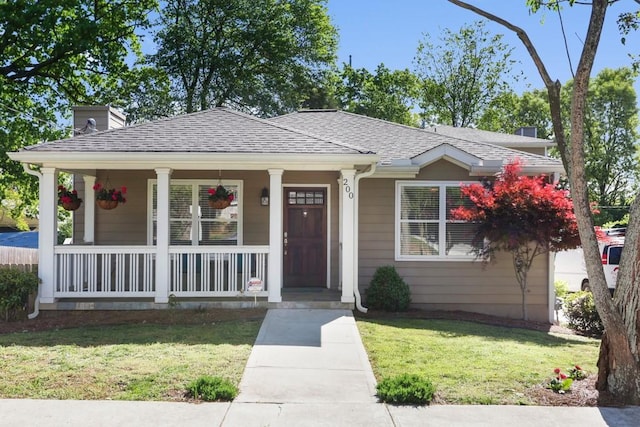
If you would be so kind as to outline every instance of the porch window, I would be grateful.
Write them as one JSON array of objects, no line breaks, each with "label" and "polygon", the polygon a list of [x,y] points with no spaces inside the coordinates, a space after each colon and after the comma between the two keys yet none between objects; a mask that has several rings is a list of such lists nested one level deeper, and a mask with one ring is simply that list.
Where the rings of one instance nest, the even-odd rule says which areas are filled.
[{"label": "porch window", "polygon": [[[171,180],[170,189],[170,245],[242,245],[241,222],[242,181],[223,181],[222,185],[234,194],[234,200],[230,206],[224,209],[213,209],[208,204],[208,189],[216,186],[219,182],[187,180]],[[156,180],[150,180],[150,198],[149,202],[151,215],[149,227],[151,244],[155,244],[157,233],[157,185]]]},{"label": "porch window", "polygon": [[447,182],[405,181],[397,181],[396,186],[396,260],[469,260],[474,259],[472,241],[475,229],[474,223],[452,220],[450,211],[459,206],[469,206],[471,202],[461,194],[460,183]]}]

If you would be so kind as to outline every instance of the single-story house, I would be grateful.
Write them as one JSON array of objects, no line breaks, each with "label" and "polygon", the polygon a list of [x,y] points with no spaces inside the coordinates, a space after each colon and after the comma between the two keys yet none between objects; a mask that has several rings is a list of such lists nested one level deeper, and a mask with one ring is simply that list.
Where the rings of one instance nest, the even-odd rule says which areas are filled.
[{"label": "single-story house", "polygon": [[[99,131],[31,146],[8,155],[40,178],[40,309],[141,308],[167,307],[176,300],[188,304],[243,304],[248,301],[270,306],[292,306],[288,295],[307,295],[307,302],[330,295],[335,304],[365,310],[364,292],[377,267],[393,264],[412,290],[412,306],[423,309],[460,310],[510,317],[520,317],[520,294],[509,255],[498,256],[497,262],[485,267],[470,254],[472,225],[451,220],[448,209],[463,202],[459,186],[497,173],[506,162],[519,158],[526,174],[558,174],[563,171],[561,163],[544,155],[550,142],[534,138],[471,130],[438,132],[438,128],[419,129],[335,110],[308,110],[264,120],[223,107],[126,127],[107,129],[124,121],[118,112],[108,107],[77,107],[74,127],[80,128],[92,116]],[[56,245],[57,175],[61,171],[74,174],[77,191],[85,201],[74,214],[73,245]],[[551,257],[537,260],[530,274],[529,314],[532,320],[553,321],[553,263]],[[125,186],[127,201],[106,211],[95,204],[94,184],[117,188]],[[215,208],[208,205],[209,190],[221,185],[235,197],[229,207]],[[489,133],[496,143],[483,142]]]}]

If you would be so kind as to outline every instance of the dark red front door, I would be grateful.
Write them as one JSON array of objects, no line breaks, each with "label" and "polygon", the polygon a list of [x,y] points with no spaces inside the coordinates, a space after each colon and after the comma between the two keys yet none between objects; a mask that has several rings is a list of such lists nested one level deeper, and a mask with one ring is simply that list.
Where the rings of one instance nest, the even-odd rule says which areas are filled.
[{"label": "dark red front door", "polygon": [[326,241],[326,190],[315,188],[285,188],[284,231],[284,287],[326,287],[326,254],[327,250]]}]

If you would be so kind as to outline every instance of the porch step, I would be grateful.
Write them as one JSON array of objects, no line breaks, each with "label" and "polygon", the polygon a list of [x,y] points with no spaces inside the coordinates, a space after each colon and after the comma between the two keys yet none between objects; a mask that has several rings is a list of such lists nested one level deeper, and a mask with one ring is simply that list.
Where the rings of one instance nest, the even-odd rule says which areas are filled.
[{"label": "porch step", "polygon": [[300,309],[343,309],[354,310],[354,303],[343,303],[339,301],[283,301],[278,303],[268,303],[268,308]]}]

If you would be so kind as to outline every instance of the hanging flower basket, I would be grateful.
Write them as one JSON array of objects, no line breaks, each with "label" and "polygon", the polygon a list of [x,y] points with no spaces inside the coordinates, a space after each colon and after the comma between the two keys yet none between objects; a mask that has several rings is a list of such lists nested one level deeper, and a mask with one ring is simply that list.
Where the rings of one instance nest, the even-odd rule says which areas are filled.
[{"label": "hanging flower basket", "polygon": [[98,199],[97,201],[96,199],[96,204],[102,209],[107,210],[111,210],[117,207],[119,203],[117,200],[102,200]]},{"label": "hanging flower basket", "polygon": [[216,209],[224,209],[229,206],[230,206],[231,202],[230,200],[226,199],[219,199],[217,200],[208,200],[208,203],[211,208]]},{"label": "hanging flower basket", "polygon": [[62,206],[65,210],[70,211],[74,211],[78,209],[82,203],[82,199],[78,197],[76,190],[70,190],[66,188],[62,185],[58,185],[58,204]]},{"label": "hanging flower basket", "polygon": [[80,206],[82,202],[81,200],[75,200],[77,201],[62,202],[62,206],[65,210],[69,211],[73,211],[77,210]]},{"label": "hanging flower basket", "polygon": [[119,203],[125,203],[126,201],[125,195],[127,190],[125,186],[123,186],[119,189],[113,188],[105,188],[101,183],[96,183],[93,187],[94,192],[95,190],[96,204],[101,208],[106,210],[110,210],[117,207]]},{"label": "hanging flower basket", "polygon": [[210,188],[208,191],[209,195],[208,202],[209,206],[214,209],[224,209],[229,206],[234,199],[233,193],[228,190],[223,186],[219,184],[216,188]]}]

